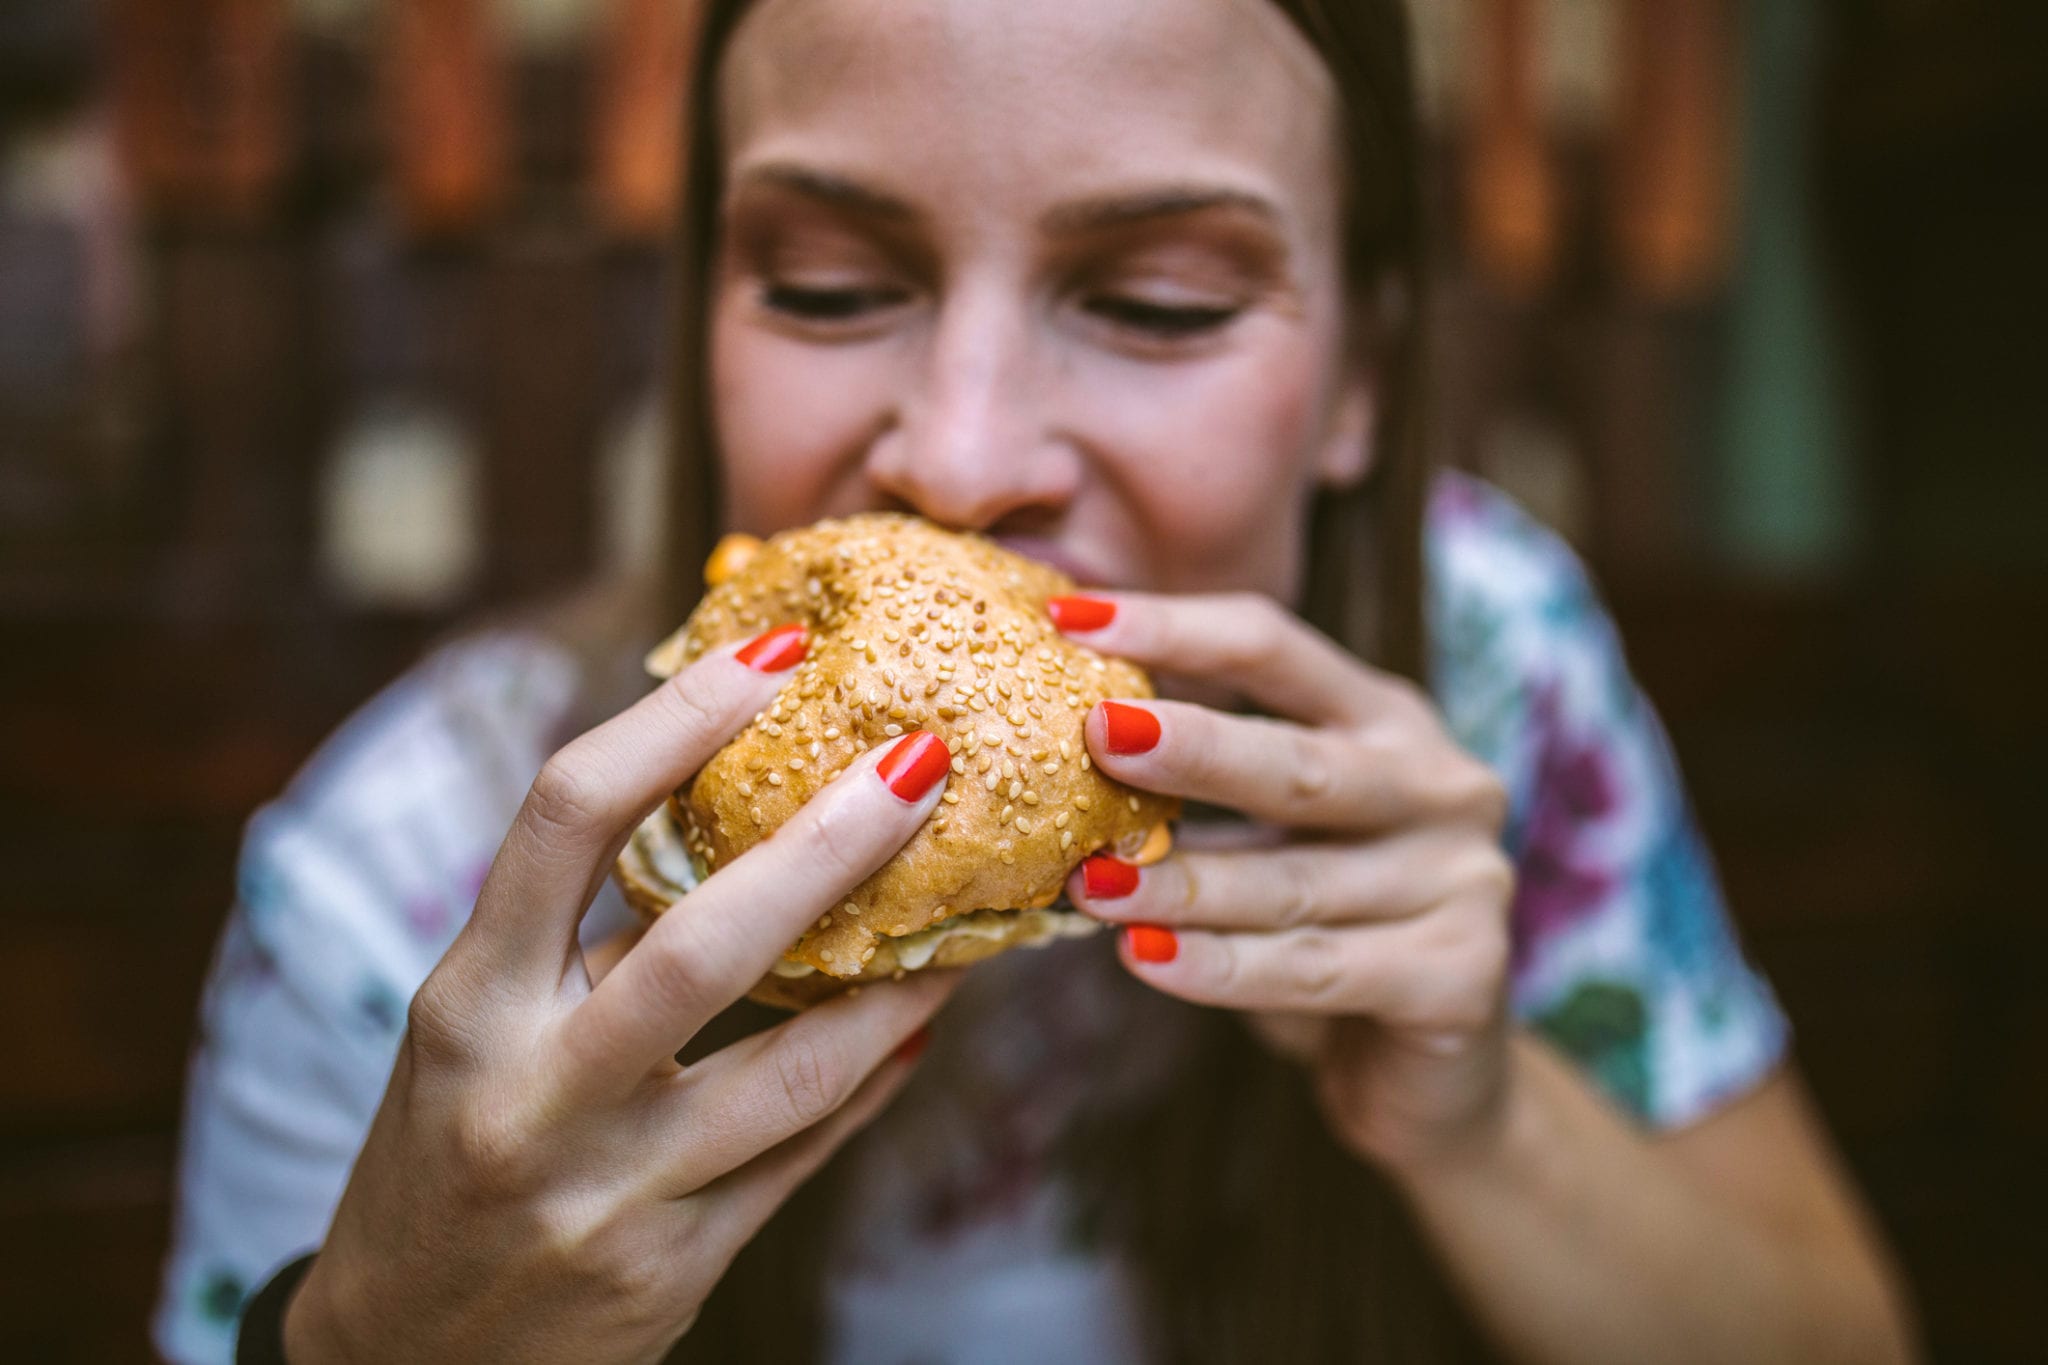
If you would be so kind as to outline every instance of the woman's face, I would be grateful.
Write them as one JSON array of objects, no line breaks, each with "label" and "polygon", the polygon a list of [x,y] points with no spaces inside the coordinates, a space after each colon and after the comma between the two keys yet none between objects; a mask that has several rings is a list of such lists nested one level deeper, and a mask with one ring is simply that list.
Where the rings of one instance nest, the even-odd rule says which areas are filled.
[{"label": "woman's face", "polygon": [[1308,499],[1318,485],[1358,480],[1367,460],[1371,397],[1363,366],[1347,364],[1333,89],[1315,53],[1267,0],[763,0],[737,32],[721,69],[727,186],[711,335],[715,422],[726,468],[729,526],[760,534],[860,509],[908,509],[953,527],[984,531],[1093,585],[1166,591],[1254,588],[1291,602],[1298,588]]}]

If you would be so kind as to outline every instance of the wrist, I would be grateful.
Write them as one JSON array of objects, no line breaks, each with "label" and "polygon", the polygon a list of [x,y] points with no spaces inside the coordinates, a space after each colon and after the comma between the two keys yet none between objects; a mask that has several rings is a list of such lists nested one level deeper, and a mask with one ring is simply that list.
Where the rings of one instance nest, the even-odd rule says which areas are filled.
[{"label": "wrist", "polygon": [[1540,1078],[1533,1074],[1524,1038],[1511,1032],[1501,1052],[1500,1077],[1483,1110],[1457,1133],[1383,1164],[1392,1181],[1412,1197],[1422,1197],[1434,1191],[1476,1187],[1513,1179],[1544,1151],[1546,1123]]}]

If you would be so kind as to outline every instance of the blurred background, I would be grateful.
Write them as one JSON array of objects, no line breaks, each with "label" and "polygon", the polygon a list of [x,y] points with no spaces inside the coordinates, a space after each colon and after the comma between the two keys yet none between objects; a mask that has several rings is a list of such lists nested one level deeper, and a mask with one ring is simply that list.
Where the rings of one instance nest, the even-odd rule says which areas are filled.
[{"label": "blurred background", "polygon": [[[239,826],[341,717],[465,614],[650,561],[661,442],[654,400],[690,0],[0,0],[0,1039],[0,1359],[139,1360],[166,1230],[177,1108],[199,985],[229,895]],[[1939,1360],[2038,1361],[2048,1260],[2048,1011],[2040,640],[2048,625],[2047,271],[2048,7],[2033,0],[1426,0],[1418,9],[1438,170],[1436,409],[1441,458],[1497,480],[1573,539],[1593,564],[1676,743],[1750,947],[1789,1005],[1811,1084],[1913,1277]]]}]

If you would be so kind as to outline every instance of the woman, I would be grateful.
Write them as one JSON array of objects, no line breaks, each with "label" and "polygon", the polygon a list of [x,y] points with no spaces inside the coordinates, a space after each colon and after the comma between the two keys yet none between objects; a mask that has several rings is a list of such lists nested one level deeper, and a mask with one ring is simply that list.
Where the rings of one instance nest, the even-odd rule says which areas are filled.
[{"label": "woman", "polygon": [[[1417,142],[1399,6],[1243,0],[1055,0],[1018,5],[765,0],[711,5],[700,60],[678,361],[679,561],[695,567],[715,526],[765,532],[860,508],[897,507],[989,534],[1071,570],[1101,606],[1049,605],[1057,621],[1172,682],[1139,734],[1089,718],[1090,751],[1113,776],[1247,817],[1139,875],[1097,864],[1068,889],[1118,937],[1001,958],[959,981],[911,979],[726,1042],[731,1004],[804,923],[903,843],[939,794],[869,760],[806,807],[795,830],[716,876],[631,948],[582,954],[618,926],[602,877],[623,832],[775,694],[781,657],[723,651],[541,760],[612,679],[543,634],[496,633],[448,650],[360,717],[253,827],[194,1074],[181,1219],[159,1338],[177,1359],[226,1359],[244,1293],[301,1250],[321,1250],[261,1295],[250,1328],[302,1365],[329,1360],[651,1360],[673,1345],[703,1359],[1415,1359],[1456,1355],[1467,1320],[1513,1360],[1899,1360],[1911,1354],[1900,1293],[1793,1077],[1774,1003],[1735,951],[1660,737],[1569,557],[1481,487],[1423,480],[1409,399],[1417,350]],[[917,1073],[923,1077],[825,1177],[810,1178]],[[637,617],[624,633],[644,644],[674,613]],[[928,1058],[923,1026],[957,988]]]}]

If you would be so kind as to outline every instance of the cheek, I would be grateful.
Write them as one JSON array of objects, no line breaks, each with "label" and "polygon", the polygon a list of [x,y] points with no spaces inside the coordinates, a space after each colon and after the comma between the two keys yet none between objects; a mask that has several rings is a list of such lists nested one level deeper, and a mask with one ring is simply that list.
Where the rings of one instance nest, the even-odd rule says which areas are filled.
[{"label": "cheek", "polygon": [[1123,467],[1121,480],[1152,545],[1152,578],[1169,591],[1251,587],[1290,600],[1295,590],[1305,529],[1302,513],[1324,404],[1315,348],[1304,340],[1195,366],[1120,397],[1133,437],[1109,457]]},{"label": "cheek", "polygon": [[879,417],[867,396],[875,391],[874,362],[852,351],[830,351],[793,342],[721,310],[712,323],[710,362],[715,435],[725,477],[725,521],[731,528],[762,532],[803,524],[849,508],[835,506],[835,495],[857,464]]}]

